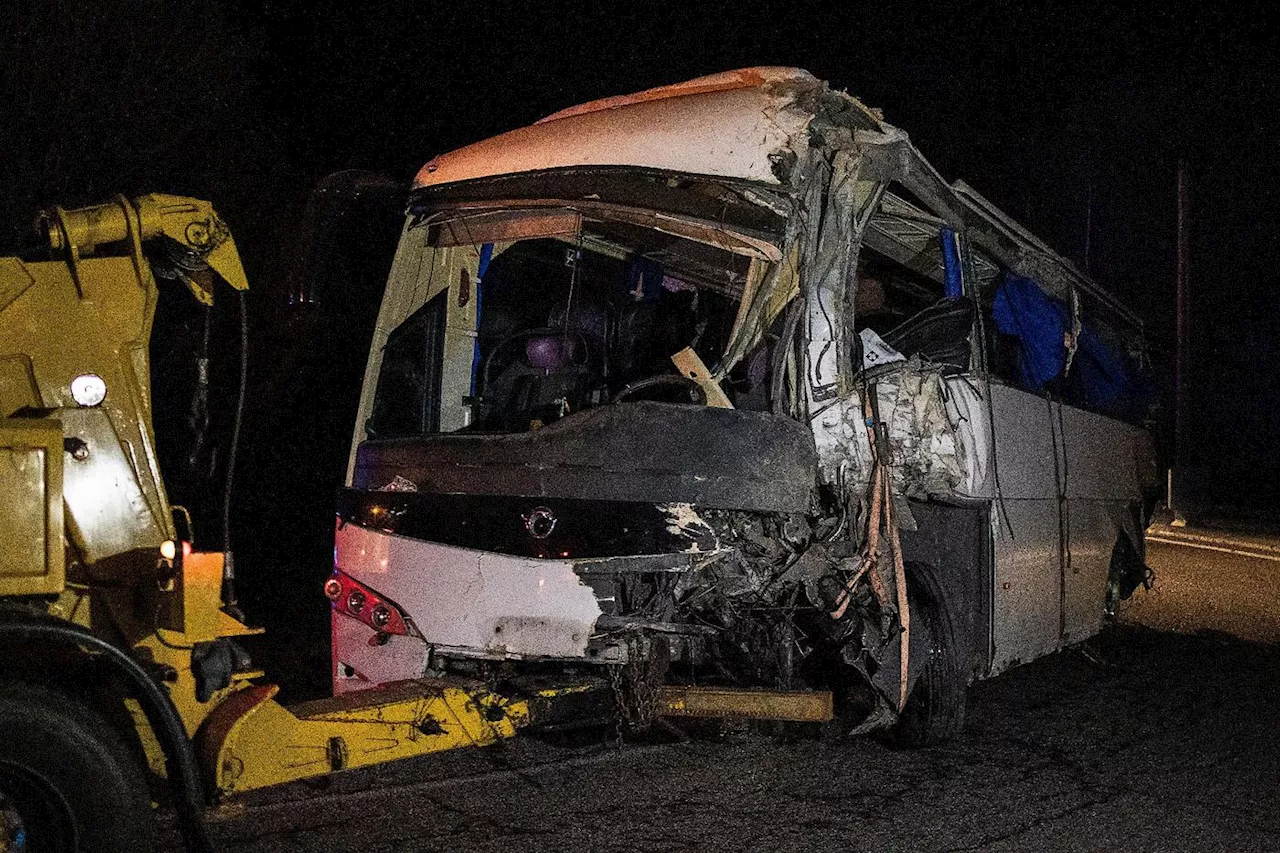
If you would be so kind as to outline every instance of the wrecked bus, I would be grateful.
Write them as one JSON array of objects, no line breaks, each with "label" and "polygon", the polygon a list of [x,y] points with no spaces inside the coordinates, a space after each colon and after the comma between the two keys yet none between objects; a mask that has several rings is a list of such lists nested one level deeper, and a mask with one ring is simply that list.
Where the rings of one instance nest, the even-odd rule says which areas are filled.
[{"label": "wrecked bus", "polygon": [[570,108],[528,126],[434,158],[417,174],[369,354],[346,482],[339,499],[331,597],[335,693],[444,672],[494,679],[505,673],[571,672],[611,683],[623,719],[640,726],[664,711],[661,684],[828,691],[851,731],[885,730],[903,745],[942,741],[962,726],[966,685],[1095,635],[1112,607],[1144,580],[1142,528],[1159,475],[1144,419],[1142,325],[1132,312],[963,182],[948,185],[901,132],[861,102],[794,68],[750,68]]}]

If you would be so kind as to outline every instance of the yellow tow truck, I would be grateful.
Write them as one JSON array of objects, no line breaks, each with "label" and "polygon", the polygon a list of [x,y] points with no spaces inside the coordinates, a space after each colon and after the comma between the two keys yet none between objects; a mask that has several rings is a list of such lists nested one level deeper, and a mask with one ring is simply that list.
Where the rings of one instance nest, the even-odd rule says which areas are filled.
[{"label": "yellow tow truck", "polygon": [[0,258],[0,851],[141,851],[151,849],[150,781],[166,780],[188,849],[210,850],[202,813],[210,797],[461,746],[487,744],[515,734],[543,700],[585,688],[540,686],[501,695],[479,682],[417,680],[289,709],[275,702],[276,686],[264,684],[229,639],[258,632],[236,617],[231,554],[192,551],[187,510],[170,502],[158,461],[153,424],[149,345],[160,292],[156,272],[181,280],[200,303],[235,294],[244,318],[245,275],[231,232],[207,201],[155,194],[75,210],[51,209],[40,220],[49,259]]}]

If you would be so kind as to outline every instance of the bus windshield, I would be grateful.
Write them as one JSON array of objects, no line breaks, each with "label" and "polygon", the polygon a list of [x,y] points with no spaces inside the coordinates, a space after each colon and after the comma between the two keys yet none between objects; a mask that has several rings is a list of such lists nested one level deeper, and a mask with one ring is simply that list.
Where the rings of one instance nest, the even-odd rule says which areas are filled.
[{"label": "bus windshield", "polygon": [[[498,205],[420,213],[409,226],[420,272],[400,318],[388,330],[367,430],[370,438],[391,438],[458,430],[524,432],[596,405],[635,399],[705,404],[703,391],[674,365],[671,358],[680,352],[705,366],[718,364],[733,331],[743,293],[781,255],[772,242],[692,218],[630,208],[586,204],[570,207]],[[743,363],[728,383],[739,407],[765,408],[766,375],[760,364]],[[448,414],[460,404],[466,410],[462,418]]]}]

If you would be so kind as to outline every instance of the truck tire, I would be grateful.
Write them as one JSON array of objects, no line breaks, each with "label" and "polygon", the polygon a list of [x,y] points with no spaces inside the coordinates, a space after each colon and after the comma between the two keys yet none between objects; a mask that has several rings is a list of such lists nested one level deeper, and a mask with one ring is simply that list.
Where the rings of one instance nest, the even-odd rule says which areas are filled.
[{"label": "truck tire", "polygon": [[[964,723],[967,681],[961,661],[961,651],[958,634],[944,595],[930,567],[920,564],[907,564],[909,604],[912,610],[912,629],[922,631],[927,651],[924,665],[913,685],[904,708],[895,724],[886,732],[888,742],[895,747],[910,749],[940,744],[960,734]],[[921,645],[913,642],[913,651]]]},{"label": "truck tire", "polygon": [[10,836],[0,840],[0,847],[28,853],[145,853],[152,849],[153,828],[148,790],[139,764],[129,754],[116,732],[91,708],[47,687],[11,683],[0,685],[0,820]]}]

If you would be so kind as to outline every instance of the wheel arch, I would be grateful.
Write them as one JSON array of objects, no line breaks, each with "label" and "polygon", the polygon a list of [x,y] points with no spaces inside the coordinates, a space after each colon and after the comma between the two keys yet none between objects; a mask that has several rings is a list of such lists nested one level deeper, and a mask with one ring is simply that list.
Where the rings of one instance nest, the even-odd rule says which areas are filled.
[{"label": "wheel arch", "polygon": [[[990,508],[987,504],[954,505],[933,501],[910,501],[910,507],[915,529],[900,531],[904,560],[908,565],[908,586],[945,603],[954,620],[962,647],[961,664],[969,680],[985,676],[989,671],[992,659],[992,639],[991,626],[994,580],[989,528]],[[928,576],[913,580],[912,574]]]},{"label": "wheel arch", "polygon": [[[169,787],[172,794],[180,830],[187,850],[204,852],[212,849],[204,819],[204,793],[193,747],[169,695],[134,658],[124,650],[81,626],[51,617],[32,608],[6,603],[0,605],[0,648],[35,647],[43,652],[28,659],[19,671],[10,663],[1,677],[38,684],[58,690],[92,706],[119,730],[120,708],[104,707],[100,681],[93,690],[82,691],[71,689],[75,673],[81,666],[114,679],[139,703],[164,753]],[[56,654],[60,660],[75,663],[70,673],[56,672],[49,664]]]}]

